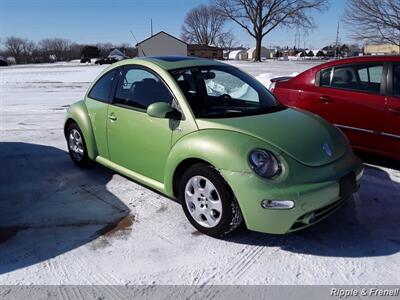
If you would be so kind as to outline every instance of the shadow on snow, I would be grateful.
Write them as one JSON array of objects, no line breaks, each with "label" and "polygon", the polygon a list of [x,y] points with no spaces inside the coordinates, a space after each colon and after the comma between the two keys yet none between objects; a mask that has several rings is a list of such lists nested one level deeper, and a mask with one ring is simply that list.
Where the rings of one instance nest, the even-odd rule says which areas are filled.
[{"label": "shadow on snow", "polygon": [[2,164],[0,172],[0,274],[31,265],[48,259],[76,248],[89,242],[118,226],[121,220],[128,216],[130,209],[106,189],[106,185],[114,173],[98,165],[95,170],[83,170],[75,166],[71,161],[67,152],[54,147],[26,143],[0,142],[0,156]]}]

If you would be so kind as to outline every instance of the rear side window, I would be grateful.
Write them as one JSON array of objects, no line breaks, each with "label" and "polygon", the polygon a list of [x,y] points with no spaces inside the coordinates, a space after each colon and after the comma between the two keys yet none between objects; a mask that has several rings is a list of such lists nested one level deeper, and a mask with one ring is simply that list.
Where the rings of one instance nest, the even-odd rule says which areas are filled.
[{"label": "rear side window", "polygon": [[116,72],[117,71],[113,70],[109,72],[108,72],[97,81],[91,90],[89,94],[89,98],[97,100],[104,102],[108,102],[113,83],[113,82]]},{"label": "rear side window", "polygon": [[393,94],[400,97],[400,63],[396,63],[398,64],[393,64]]},{"label": "rear side window", "polygon": [[363,67],[357,71],[359,75],[360,81],[366,83],[381,83],[383,69],[383,65],[377,65],[375,66]]}]

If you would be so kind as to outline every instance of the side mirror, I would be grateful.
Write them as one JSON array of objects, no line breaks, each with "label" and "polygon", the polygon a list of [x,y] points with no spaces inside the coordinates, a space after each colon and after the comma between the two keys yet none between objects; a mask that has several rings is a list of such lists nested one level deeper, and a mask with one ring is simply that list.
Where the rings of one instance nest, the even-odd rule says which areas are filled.
[{"label": "side mirror", "polygon": [[163,102],[155,102],[148,106],[147,110],[147,114],[152,117],[159,118],[166,118],[170,116],[171,115],[175,114],[175,112],[178,112],[173,108],[172,108],[170,104]]}]

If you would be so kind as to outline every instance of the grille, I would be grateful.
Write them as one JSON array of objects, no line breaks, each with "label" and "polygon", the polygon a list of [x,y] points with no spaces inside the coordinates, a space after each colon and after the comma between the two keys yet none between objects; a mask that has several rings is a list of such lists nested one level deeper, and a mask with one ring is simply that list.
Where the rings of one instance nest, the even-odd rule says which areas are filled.
[{"label": "grille", "polygon": [[[321,220],[326,217],[332,212],[341,206],[345,203],[346,198],[342,198],[335,202],[316,210],[303,215],[296,220],[296,221],[291,228],[290,231],[295,231],[313,224]],[[306,216],[307,216],[313,213],[315,215],[311,222],[307,224],[303,222]]]}]

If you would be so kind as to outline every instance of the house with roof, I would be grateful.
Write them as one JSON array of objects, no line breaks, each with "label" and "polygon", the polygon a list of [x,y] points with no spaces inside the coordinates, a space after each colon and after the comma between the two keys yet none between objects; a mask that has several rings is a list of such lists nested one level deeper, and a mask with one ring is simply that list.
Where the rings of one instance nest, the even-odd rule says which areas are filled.
[{"label": "house with roof", "polygon": [[222,60],[223,58],[223,49],[218,47],[211,46],[199,44],[189,44],[187,47],[187,55],[190,56],[203,57],[201,58],[213,59]]},{"label": "house with roof", "polygon": [[167,55],[182,56],[188,56],[188,44],[185,42],[163,31],[161,31],[138,43],[136,46],[138,50],[138,57],[149,56],[163,56]]},{"label": "house with roof", "polygon": [[114,49],[109,53],[108,57],[111,58],[113,58],[119,61],[120,60],[124,60],[122,59],[130,58],[128,56],[123,53],[123,52],[118,49]]}]

